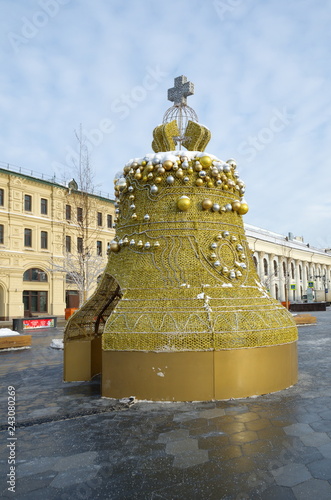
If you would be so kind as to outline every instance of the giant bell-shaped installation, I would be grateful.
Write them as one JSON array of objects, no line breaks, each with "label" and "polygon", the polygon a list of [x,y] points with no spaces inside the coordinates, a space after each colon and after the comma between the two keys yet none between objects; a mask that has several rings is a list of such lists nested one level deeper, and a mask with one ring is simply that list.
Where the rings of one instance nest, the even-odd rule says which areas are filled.
[{"label": "giant bell-shaped installation", "polygon": [[96,373],[102,373],[102,396],[115,398],[134,396],[139,399],[181,401],[235,398],[268,393],[289,387],[297,382],[297,329],[289,312],[277,301],[272,298],[260,282],[244,232],[243,216],[249,209],[243,197],[245,186],[237,171],[236,162],[232,159],[224,161],[204,151],[210,137],[209,129],[198,124],[196,114],[186,103],[186,96],[193,94],[193,85],[182,76],[175,79],[175,87],[169,90],[168,98],[175,103],[167,112],[163,123],[154,130],[153,152],[131,160],[124,166],[123,174],[115,180],[116,208],[116,238],[111,242],[108,263],[96,292],[70,319],[65,330],[64,357],[64,380],[90,380]]}]

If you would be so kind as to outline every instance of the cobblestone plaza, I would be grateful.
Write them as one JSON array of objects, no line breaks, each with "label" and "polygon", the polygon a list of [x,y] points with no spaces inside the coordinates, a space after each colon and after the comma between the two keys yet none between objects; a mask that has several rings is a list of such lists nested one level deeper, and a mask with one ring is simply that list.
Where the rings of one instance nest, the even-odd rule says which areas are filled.
[{"label": "cobblestone plaza", "polygon": [[[331,499],[331,376],[330,369],[331,347],[330,329],[331,313],[329,307],[326,312],[315,312],[318,324],[299,328],[299,383],[284,391],[259,397],[224,401],[177,403],[124,402],[100,397],[100,385],[98,377],[91,382],[62,383],[62,352],[49,347],[52,338],[62,338],[62,328],[32,331],[32,347],[28,350],[1,352],[1,498],[14,498],[18,500],[86,499],[93,498],[117,500],[128,499],[194,499],[241,500],[245,499],[282,500],[309,500],[314,497],[324,500]],[[7,476],[9,472],[7,411],[8,385],[16,388],[16,421],[15,468],[16,482],[15,493],[8,491]]]}]

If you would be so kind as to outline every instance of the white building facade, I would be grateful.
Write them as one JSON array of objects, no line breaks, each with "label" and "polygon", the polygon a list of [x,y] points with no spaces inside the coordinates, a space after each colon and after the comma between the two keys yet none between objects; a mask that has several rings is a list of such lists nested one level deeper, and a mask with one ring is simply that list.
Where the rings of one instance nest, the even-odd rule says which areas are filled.
[{"label": "white building facade", "polygon": [[306,300],[331,301],[331,294],[329,290],[331,282],[331,254],[330,249],[320,249],[312,247],[304,242],[302,237],[294,237],[291,232],[287,237],[251,225],[245,224],[246,235],[261,282],[275,299],[282,301],[300,302]]}]

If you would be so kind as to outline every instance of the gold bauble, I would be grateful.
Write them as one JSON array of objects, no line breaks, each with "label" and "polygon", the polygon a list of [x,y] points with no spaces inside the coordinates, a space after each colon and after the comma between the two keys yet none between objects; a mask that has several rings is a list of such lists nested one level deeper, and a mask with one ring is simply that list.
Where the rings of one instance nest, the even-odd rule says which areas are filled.
[{"label": "gold bauble", "polygon": [[190,166],[187,170],[188,175],[189,174],[192,174],[193,172],[193,168],[191,167]]},{"label": "gold bauble", "polygon": [[191,201],[189,197],[185,196],[181,196],[177,201],[177,205],[178,209],[182,211],[186,211],[190,208],[191,204]]},{"label": "gold bauble", "polygon": [[167,160],[163,162],[163,166],[165,170],[169,170],[168,171],[172,169],[173,165],[173,162],[169,160]]},{"label": "gold bauble", "polygon": [[156,177],[154,180],[155,183],[161,183],[162,182],[162,178],[160,177]]},{"label": "gold bauble", "polygon": [[153,179],[153,174],[151,171],[149,174],[148,172],[147,179],[149,180]]},{"label": "gold bauble", "polygon": [[214,187],[214,183],[212,181],[208,181],[207,184],[208,187],[210,188]]},{"label": "gold bauble", "polygon": [[146,170],[148,172],[152,172],[154,170],[154,166],[152,165],[147,165]]},{"label": "gold bauble", "polygon": [[115,252],[113,253],[117,253],[120,249],[120,247],[116,241],[112,241],[110,244],[110,251]]},{"label": "gold bauble", "polygon": [[197,164],[194,166],[194,170],[198,172],[201,171],[202,171],[203,168],[201,164]]},{"label": "gold bauble", "polygon": [[239,210],[241,206],[241,202],[238,200],[236,200],[232,202],[232,209],[235,211],[239,211]]},{"label": "gold bauble", "polygon": [[134,176],[136,178],[134,179],[140,180],[142,178],[142,174],[140,172],[136,172]]},{"label": "gold bauble", "polygon": [[201,164],[204,168],[208,167],[212,165],[212,159],[208,156],[204,156],[200,158],[200,162]]},{"label": "gold bauble", "polygon": [[178,169],[175,174],[176,177],[178,178],[182,178],[184,175],[184,173],[182,169]]},{"label": "gold bauble", "polygon": [[144,159],[141,163],[142,166],[145,166],[147,163]]},{"label": "gold bauble", "polygon": [[240,215],[244,215],[248,212],[249,208],[247,204],[248,203],[241,203],[238,212]]},{"label": "gold bauble", "polygon": [[198,178],[195,183],[197,187],[198,186],[202,186],[203,184],[203,180],[200,178]]}]

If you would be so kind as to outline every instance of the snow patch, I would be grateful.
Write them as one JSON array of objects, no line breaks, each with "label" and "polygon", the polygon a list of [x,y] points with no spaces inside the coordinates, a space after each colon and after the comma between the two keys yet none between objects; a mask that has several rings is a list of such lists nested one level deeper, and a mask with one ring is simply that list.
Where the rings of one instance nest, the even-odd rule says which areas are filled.
[{"label": "snow patch", "polygon": [[62,339],[52,339],[50,346],[51,348],[58,349],[62,349],[64,348],[63,341]]},{"label": "snow patch", "polygon": [[10,336],[15,335],[19,335],[19,333],[8,328],[1,328],[0,331],[0,337]]}]

